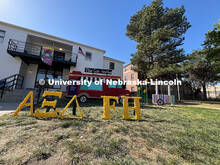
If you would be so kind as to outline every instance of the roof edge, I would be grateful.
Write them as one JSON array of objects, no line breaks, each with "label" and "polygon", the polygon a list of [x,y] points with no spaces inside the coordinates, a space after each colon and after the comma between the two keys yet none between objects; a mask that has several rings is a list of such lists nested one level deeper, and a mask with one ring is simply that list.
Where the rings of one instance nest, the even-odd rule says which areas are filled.
[{"label": "roof edge", "polygon": [[131,65],[131,63],[129,63],[125,65],[124,64],[123,68],[129,66],[127,65]]},{"label": "roof edge", "polygon": [[0,24],[3,24],[4,25],[13,27],[18,28],[23,30],[28,31],[35,33],[37,33],[41,35],[47,36],[55,39],[60,40],[67,42],[69,42],[73,44],[77,44],[83,46],[94,49],[101,51],[104,53],[106,53],[106,50],[101,49],[97,48],[87,45],[73,41],[59,37],[48,34],[34,30],[27,28],[16,25],[9,23],[1,21],[0,20]]},{"label": "roof edge", "polygon": [[124,64],[125,62],[118,60],[116,60],[116,59],[105,56],[103,56],[103,58],[108,59],[114,61],[119,62]]}]

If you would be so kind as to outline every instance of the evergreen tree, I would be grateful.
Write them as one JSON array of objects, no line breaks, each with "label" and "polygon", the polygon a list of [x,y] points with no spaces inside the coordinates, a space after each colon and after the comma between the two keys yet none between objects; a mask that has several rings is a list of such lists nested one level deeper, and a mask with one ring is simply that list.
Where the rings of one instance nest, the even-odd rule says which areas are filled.
[{"label": "evergreen tree", "polygon": [[193,89],[201,87],[203,88],[203,94],[205,99],[206,97],[206,85],[211,84],[215,84],[219,82],[220,80],[220,19],[218,25],[216,22],[214,25],[214,29],[211,31],[210,29],[206,35],[206,38],[203,45],[204,45],[204,49],[202,50],[194,50],[192,54],[187,56],[187,60],[183,63],[185,73],[185,77],[191,84]]},{"label": "evergreen tree", "polygon": [[213,24],[214,28],[212,31],[210,29],[206,35],[206,38],[204,42],[204,48],[206,52],[207,56],[207,59],[212,63],[213,67],[213,72],[220,73],[220,20],[219,18],[218,23]]},{"label": "evergreen tree", "polygon": [[196,88],[202,87],[203,89],[203,95],[206,100],[206,85],[212,83],[216,83],[219,78],[220,78],[218,74],[212,70],[215,68],[215,64],[209,60],[207,58],[206,50],[194,50],[192,54],[187,56],[187,58],[188,60],[184,62],[185,70],[185,77],[190,83],[191,81],[192,88],[198,87]]},{"label": "evergreen tree", "polygon": [[134,70],[139,72],[152,78],[174,78],[177,73],[182,71],[181,62],[185,61],[185,57],[183,49],[177,48],[183,44],[184,37],[183,34],[191,27],[187,19],[184,15],[185,11],[184,6],[175,8],[163,8],[163,0],[155,0],[148,6],[143,5],[143,8],[131,17],[130,22],[127,26],[127,30],[126,35],[132,40],[137,41],[137,52],[132,55],[131,63],[135,66]]}]

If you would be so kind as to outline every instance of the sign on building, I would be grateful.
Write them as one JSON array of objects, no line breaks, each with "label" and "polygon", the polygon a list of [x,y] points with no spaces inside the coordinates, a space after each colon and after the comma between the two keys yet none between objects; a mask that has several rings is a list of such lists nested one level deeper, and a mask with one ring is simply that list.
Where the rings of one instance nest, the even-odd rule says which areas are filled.
[{"label": "sign on building", "polygon": [[92,68],[85,68],[85,72],[91,73],[104,74],[112,74],[112,70],[108,69],[104,69]]}]

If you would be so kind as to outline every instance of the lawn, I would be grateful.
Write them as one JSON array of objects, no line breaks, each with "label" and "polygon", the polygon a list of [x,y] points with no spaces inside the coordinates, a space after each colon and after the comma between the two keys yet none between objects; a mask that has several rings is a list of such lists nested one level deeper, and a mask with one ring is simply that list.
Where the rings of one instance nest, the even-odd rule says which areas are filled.
[{"label": "lawn", "polygon": [[[21,116],[13,117],[6,115],[0,117],[0,164],[97,164],[190,164],[220,164],[220,103],[216,102],[199,102],[193,101],[183,102],[172,107],[167,105],[161,107],[153,105],[143,106],[141,110],[143,121],[131,121],[121,120],[123,107],[118,105],[115,113],[111,112],[111,116],[115,117],[111,120],[102,120],[103,109],[102,104],[99,100],[94,100],[85,105],[81,104],[81,108],[84,118],[83,120],[76,119],[72,120],[62,119],[37,119],[33,117],[28,117],[28,111],[23,111],[18,114]],[[59,102],[59,111],[61,111],[67,101],[63,100]],[[71,113],[71,108],[69,108],[67,113]]]}]

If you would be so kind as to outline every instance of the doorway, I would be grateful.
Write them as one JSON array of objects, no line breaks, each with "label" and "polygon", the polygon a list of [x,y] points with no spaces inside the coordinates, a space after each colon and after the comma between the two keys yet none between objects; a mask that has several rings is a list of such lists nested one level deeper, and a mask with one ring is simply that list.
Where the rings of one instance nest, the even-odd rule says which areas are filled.
[{"label": "doorway", "polygon": [[[54,79],[55,81],[58,80],[62,79],[63,71],[62,69],[57,69],[55,70],[51,68],[40,67],[39,65],[38,70],[35,83],[35,89],[38,85],[38,83],[40,79]],[[57,85],[53,84],[55,85],[49,85],[48,88],[55,89],[61,89],[61,85]]]}]

